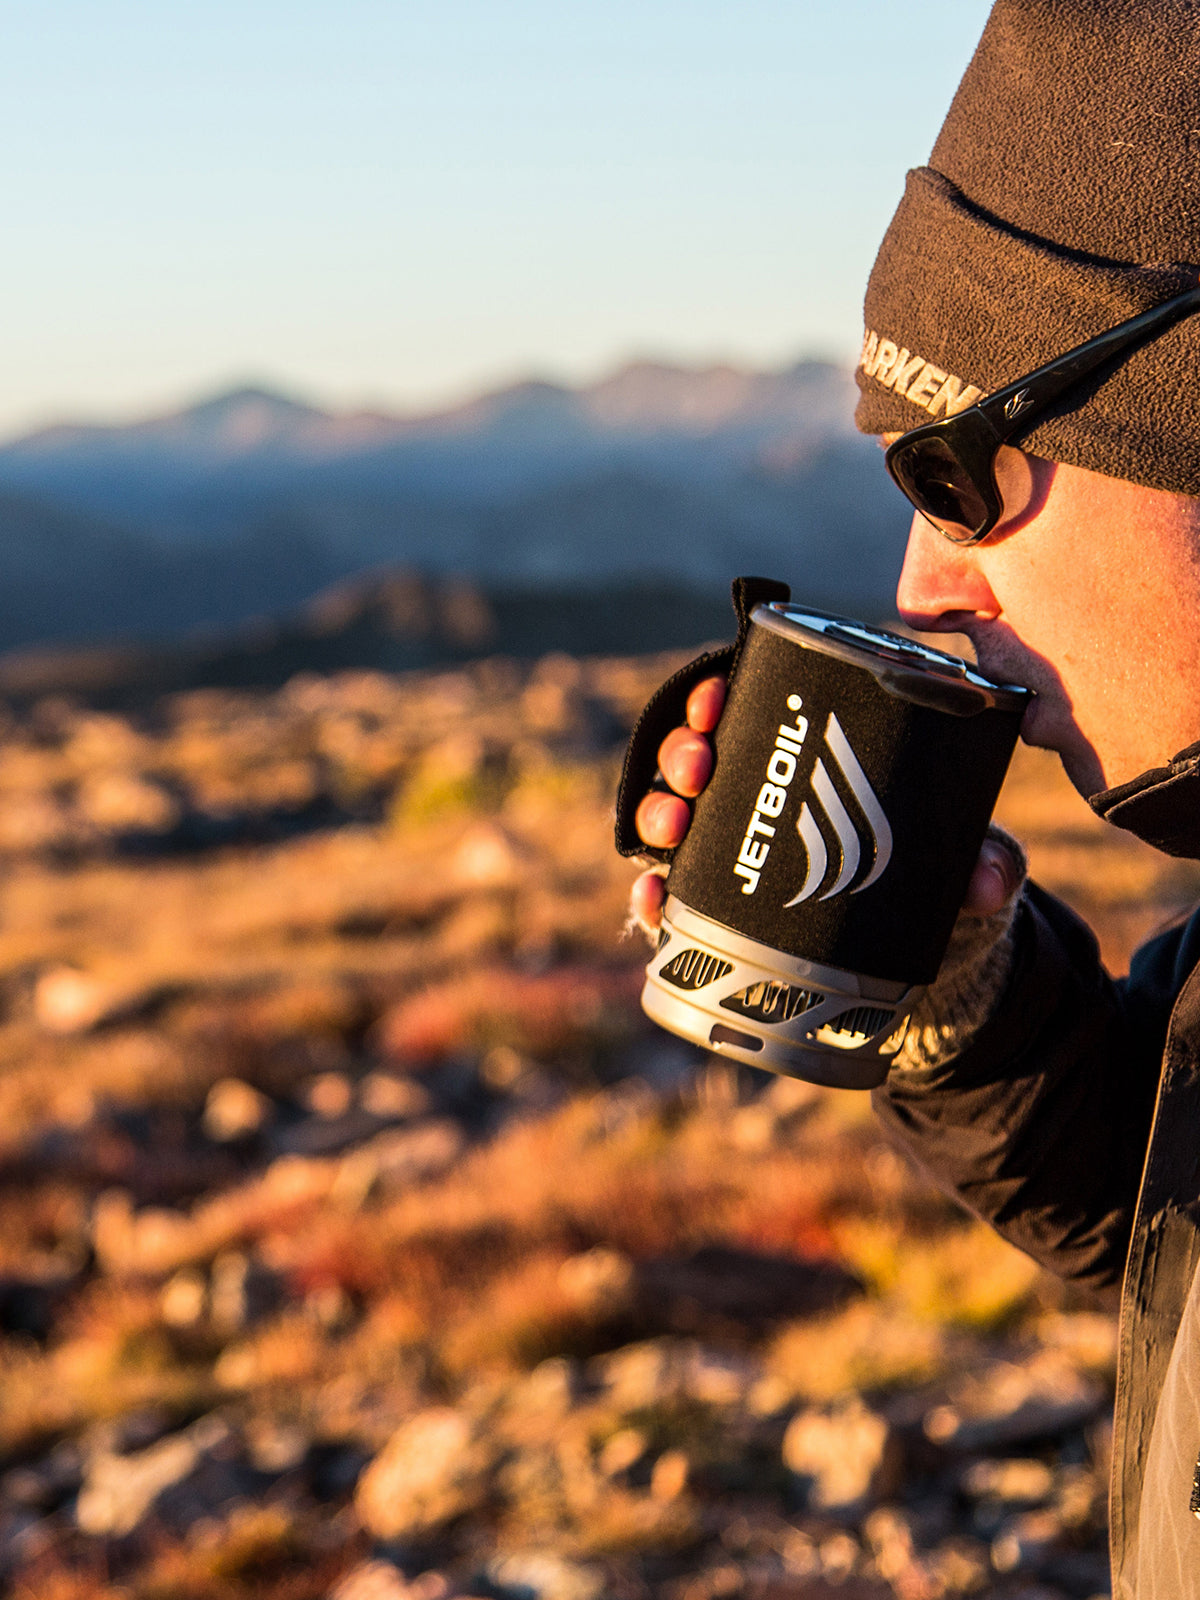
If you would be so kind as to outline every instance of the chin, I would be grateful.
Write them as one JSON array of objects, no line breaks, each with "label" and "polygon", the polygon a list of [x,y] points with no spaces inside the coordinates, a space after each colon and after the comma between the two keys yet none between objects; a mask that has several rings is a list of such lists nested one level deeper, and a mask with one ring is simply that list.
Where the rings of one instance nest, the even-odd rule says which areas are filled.
[{"label": "chin", "polygon": [[1085,757],[1071,751],[1059,751],[1060,759],[1066,776],[1078,793],[1086,800],[1104,792],[1109,787],[1103,771],[1090,748]]},{"label": "chin", "polygon": [[1058,755],[1066,776],[1078,793],[1086,799],[1109,788],[1101,758],[1083,732],[1069,716],[1056,717],[1051,703],[1045,697],[1038,697],[1032,702],[1023,719],[1020,738],[1026,745],[1052,751]]}]

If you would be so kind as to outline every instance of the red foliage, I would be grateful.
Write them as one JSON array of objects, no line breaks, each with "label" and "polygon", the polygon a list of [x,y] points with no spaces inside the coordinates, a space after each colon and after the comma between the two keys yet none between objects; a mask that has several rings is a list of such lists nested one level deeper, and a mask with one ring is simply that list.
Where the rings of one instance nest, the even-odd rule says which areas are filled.
[{"label": "red foliage", "polygon": [[631,1011],[640,987],[641,973],[575,966],[535,975],[508,968],[491,968],[467,973],[423,990],[392,1008],[380,1020],[376,1030],[376,1045],[387,1058],[413,1069],[434,1065],[456,1054],[505,1044],[539,1060],[624,1035],[628,1030]]}]

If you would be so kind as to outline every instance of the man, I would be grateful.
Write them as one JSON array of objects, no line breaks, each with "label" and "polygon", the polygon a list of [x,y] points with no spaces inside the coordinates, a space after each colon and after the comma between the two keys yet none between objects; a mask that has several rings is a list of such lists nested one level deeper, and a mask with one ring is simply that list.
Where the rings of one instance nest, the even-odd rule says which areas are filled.
[{"label": "man", "polygon": [[[986,672],[1037,690],[1022,736],[1059,752],[1067,773],[1100,815],[1172,853],[1200,857],[1200,294],[1200,8],[1188,0],[998,0],[927,166],[912,174],[868,285],[858,425],[889,443],[889,469],[916,507],[897,602],[912,627],[967,633]],[[1048,1267],[1115,1300],[1124,1280],[1112,1506],[1113,1593],[1127,1600],[1200,1595],[1200,916],[1143,948],[1122,982],[1103,972],[1092,935],[1064,906],[1024,879],[1019,847],[998,837],[986,843],[945,965],[876,1102],[879,1114],[938,1182]],[[711,678],[691,693],[687,722],[662,744],[659,766],[672,791],[646,795],[637,817],[647,844],[678,844],[709,773],[724,684]],[[662,880],[647,873],[634,887],[634,910],[651,926],[661,913]]]}]

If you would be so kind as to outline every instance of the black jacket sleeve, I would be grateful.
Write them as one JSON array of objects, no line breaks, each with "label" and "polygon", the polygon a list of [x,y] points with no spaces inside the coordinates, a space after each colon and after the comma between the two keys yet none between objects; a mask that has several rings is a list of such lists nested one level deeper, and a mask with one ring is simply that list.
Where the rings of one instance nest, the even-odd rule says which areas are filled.
[{"label": "black jacket sleeve", "polygon": [[1093,933],[1058,900],[1031,884],[1018,911],[1014,965],[1007,990],[991,1019],[959,1057],[937,1069],[893,1073],[873,1097],[881,1121],[937,1184],[1044,1266],[1117,1301],[1149,1135],[1168,1021],[1175,996],[1200,955],[1200,914],[1140,948],[1126,980],[1114,981],[1104,972]]}]

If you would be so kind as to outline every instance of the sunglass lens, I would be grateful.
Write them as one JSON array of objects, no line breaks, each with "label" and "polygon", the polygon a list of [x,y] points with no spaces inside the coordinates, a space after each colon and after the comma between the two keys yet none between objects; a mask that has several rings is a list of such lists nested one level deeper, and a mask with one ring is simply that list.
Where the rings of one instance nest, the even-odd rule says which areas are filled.
[{"label": "sunglass lens", "polygon": [[897,483],[916,508],[952,539],[969,540],[988,520],[989,508],[966,470],[941,438],[928,436],[896,449],[889,457],[888,465]]}]

